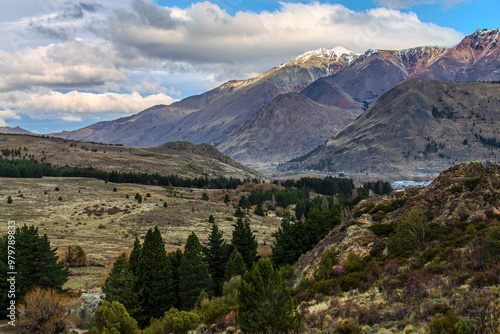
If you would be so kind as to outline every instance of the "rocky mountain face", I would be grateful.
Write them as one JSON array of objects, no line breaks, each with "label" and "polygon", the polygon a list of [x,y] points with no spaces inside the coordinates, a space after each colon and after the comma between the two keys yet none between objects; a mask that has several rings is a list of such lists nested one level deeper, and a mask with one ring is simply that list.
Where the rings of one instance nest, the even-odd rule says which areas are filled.
[{"label": "rocky mountain face", "polygon": [[352,121],[361,113],[362,109],[342,109],[332,106],[319,104],[303,95],[295,93],[287,93],[279,96],[256,112],[247,120],[230,133],[218,146],[219,150],[243,163],[253,163],[257,162],[268,163],[272,162],[276,163],[285,162],[299,155],[305,154],[336,134]]},{"label": "rocky mountain face", "polygon": [[479,162],[471,162],[456,165],[442,172],[429,186],[422,188],[412,188],[393,197],[375,198],[362,201],[354,208],[338,227],[333,230],[312,250],[302,256],[295,265],[295,269],[300,278],[305,277],[311,277],[320,260],[321,254],[331,248],[335,249],[340,263],[344,262],[350,253],[362,256],[368,255],[371,250],[382,245],[380,237],[375,234],[376,229],[370,227],[376,224],[389,226],[399,221],[405,212],[413,210],[422,210],[427,218],[427,223],[442,226],[447,226],[461,222],[476,224],[480,222],[490,223],[500,219],[500,165],[484,165]]},{"label": "rocky mountain face", "polygon": [[333,138],[309,153],[285,165],[282,169],[317,169],[337,172],[344,171],[371,172],[381,174],[396,173],[403,174],[420,173],[431,168],[442,169],[457,162],[474,160],[489,161],[500,161],[500,84],[488,83],[452,83],[434,80],[410,79],[397,86],[385,94],[358,118]]},{"label": "rocky mountain face", "polygon": [[304,89],[302,93],[316,102],[346,108],[357,106],[365,108],[378,99],[382,94],[408,78],[416,78],[433,79],[456,82],[469,81],[500,81],[500,48],[499,29],[493,30],[479,30],[463,39],[458,45],[451,47],[418,47],[399,51],[393,50],[369,50],[359,57],[343,70],[318,80]]},{"label": "rocky mountain face", "polygon": [[190,97],[168,106],[156,106],[143,111],[139,114],[109,122],[100,122],[79,130],[54,134],[54,136],[73,139],[140,146],[160,145],[170,141],[182,140],[197,143],[205,143],[218,144],[235,128],[249,118],[251,114],[255,112],[281,94],[300,91],[319,78],[338,72],[350,64],[359,55],[344,49],[336,49],[330,50],[321,49],[314,51],[308,52],[255,78],[241,81],[230,81],[212,90],[200,95]]},{"label": "rocky mountain face", "polygon": [[27,130],[23,129],[18,126],[14,127],[0,127],[0,133],[13,134],[33,134],[33,133]]}]

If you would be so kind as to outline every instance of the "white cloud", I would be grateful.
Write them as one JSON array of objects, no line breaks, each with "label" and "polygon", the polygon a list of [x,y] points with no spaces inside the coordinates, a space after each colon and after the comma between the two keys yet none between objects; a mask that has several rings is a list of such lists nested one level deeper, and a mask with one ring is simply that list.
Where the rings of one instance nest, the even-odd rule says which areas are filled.
[{"label": "white cloud", "polygon": [[86,88],[104,84],[111,81],[116,82],[127,82],[127,70],[122,66],[128,62],[121,59],[110,44],[94,45],[82,40],[68,42],[30,49],[24,49],[15,53],[0,51],[0,91],[5,91],[29,88],[33,86],[44,86],[65,88],[70,87],[82,87]]},{"label": "white cloud", "polygon": [[[262,59],[285,60],[305,51],[322,47],[330,48],[339,45],[358,51],[364,51],[369,48],[383,48],[398,49],[430,44],[446,45],[457,43],[463,36],[454,30],[419,21],[416,14],[381,8],[360,12],[353,11],[339,4],[322,4],[315,2],[307,4],[295,3],[282,3],[280,10],[273,12],[251,13],[239,12],[232,16],[211,2],[196,3],[187,9],[160,7],[141,0],[135,0],[133,11],[119,10],[111,17],[109,23],[111,37],[114,43],[129,47],[135,47],[150,57],[195,63],[227,63],[231,64],[254,63]],[[154,23],[156,17],[164,18],[165,24],[161,25]]]},{"label": "white cloud", "polygon": [[127,94],[111,93],[94,93],[74,91],[63,93],[45,89],[41,89],[36,92],[16,92],[0,93],[0,119],[15,118],[19,119],[19,115],[25,114],[35,119],[44,118],[59,118],[66,121],[77,122],[82,121],[84,117],[92,115],[107,114],[113,114],[121,116],[129,115],[157,104],[170,104],[176,100],[164,94],[156,94],[143,97],[137,92]]}]

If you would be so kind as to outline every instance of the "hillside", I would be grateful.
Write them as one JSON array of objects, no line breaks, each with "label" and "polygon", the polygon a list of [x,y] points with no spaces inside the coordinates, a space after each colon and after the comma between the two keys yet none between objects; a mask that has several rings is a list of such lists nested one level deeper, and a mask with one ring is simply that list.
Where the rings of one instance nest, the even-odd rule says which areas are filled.
[{"label": "hillside", "polygon": [[342,69],[358,56],[347,50],[329,50],[321,49],[316,51],[306,53],[255,78],[241,81],[236,80],[230,81],[214,89],[200,95],[192,96],[167,106],[156,106],[129,117],[107,122],[100,122],[82,129],[54,134],[54,136],[73,139],[111,143],[119,143],[135,146],[147,146],[160,145],[167,142],[181,140],[196,143],[210,143],[217,144],[237,126],[244,122],[252,114],[281,94],[291,92],[298,92],[317,79],[334,73]]},{"label": "hillside", "polygon": [[18,126],[17,126],[13,128],[11,127],[0,127],[0,133],[19,134],[33,134],[33,133],[27,130],[23,129]]},{"label": "hillside", "polygon": [[63,166],[68,165],[74,167],[91,167],[106,171],[156,173],[164,175],[174,174],[185,177],[214,176],[219,176],[239,178],[262,178],[260,174],[236,162],[218,151],[213,146],[205,144],[196,145],[184,142],[177,142],[155,147],[140,148],[83,142],[58,138],[48,137],[0,134],[0,149],[16,150],[20,148],[22,157],[33,157],[40,162],[42,158],[46,162],[56,165]]},{"label": "hillside", "polygon": [[301,305],[307,329],[342,329],[346,332],[393,333],[457,333],[456,328],[466,328],[465,333],[497,333],[500,328],[498,289],[500,283],[498,261],[500,254],[500,210],[500,166],[472,162],[457,165],[445,171],[431,184],[424,188],[411,189],[394,197],[380,197],[362,201],[351,210],[340,225],[331,231],[314,249],[303,255],[295,265],[297,276],[294,292]]},{"label": "hillside", "polygon": [[457,162],[476,160],[485,161],[500,161],[499,143],[500,113],[500,85],[484,83],[451,83],[418,79],[410,79],[386,93],[357,119],[325,144],[320,146],[306,155],[284,166],[283,170],[294,169],[316,169],[337,172],[341,171],[366,172],[382,174],[398,173],[405,175],[424,172],[431,168],[441,169],[445,166],[450,166]]},{"label": "hillside", "polygon": [[218,149],[224,153],[243,163],[276,163],[285,162],[297,156],[305,154],[336,134],[347,125],[354,120],[361,110],[342,109],[335,107],[319,104],[302,95],[294,93],[287,93],[279,96],[255,113],[246,121],[239,126],[232,132],[218,145]]}]

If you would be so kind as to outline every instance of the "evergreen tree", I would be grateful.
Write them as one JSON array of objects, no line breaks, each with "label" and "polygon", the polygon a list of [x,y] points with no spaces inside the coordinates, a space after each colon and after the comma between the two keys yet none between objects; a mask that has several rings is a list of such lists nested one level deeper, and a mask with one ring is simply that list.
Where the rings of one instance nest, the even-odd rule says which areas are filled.
[{"label": "evergreen tree", "polygon": [[215,223],[215,219],[212,214],[211,216],[210,214],[209,219],[210,220],[208,220],[210,224],[214,224]]},{"label": "evergreen tree", "polygon": [[203,290],[207,291],[210,289],[212,282],[209,275],[208,266],[203,259],[202,252],[203,248],[194,232],[192,232],[188,238],[185,247],[184,255],[182,258],[179,270],[179,277],[180,281],[179,286],[179,295],[181,302],[181,309],[186,310],[190,310],[195,304],[199,295]]},{"label": "evergreen tree", "polygon": [[[16,299],[20,300],[30,291],[37,286],[48,289],[51,288],[61,290],[69,275],[69,271],[62,262],[58,262],[59,258],[56,254],[57,248],[51,249],[47,235],[39,236],[37,227],[25,225],[15,229],[14,238],[9,238],[9,234],[4,235],[0,240],[0,291],[5,292],[9,290],[9,283],[7,280],[7,272],[16,271]],[[0,293],[0,315],[5,316],[9,301],[7,298],[7,293]],[[15,263],[14,267],[10,267],[8,260],[8,246],[15,246]]]},{"label": "evergreen tree", "polygon": [[243,262],[243,258],[236,248],[234,248],[234,249],[230,256],[225,268],[225,281],[229,281],[232,277],[240,275],[241,277],[247,270],[247,268],[244,261]]},{"label": "evergreen tree", "polygon": [[264,213],[263,207],[261,202],[260,201],[257,205],[255,210],[254,213],[259,216],[265,216],[265,211]]},{"label": "evergreen tree", "polygon": [[139,259],[141,252],[142,248],[138,237],[136,237],[134,243],[132,251],[129,258],[129,269],[135,277],[138,273],[137,267],[138,268]]},{"label": "evergreen tree", "polygon": [[309,240],[307,231],[303,222],[299,220],[294,223],[291,222],[289,218],[284,218],[278,231],[274,234],[275,240],[274,244],[272,247],[272,261],[275,266],[280,266],[288,264],[293,265],[301,255],[308,251],[310,242]]},{"label": "evergreen tree", "polygon": [[174,308],[179,309],[181,308],[181,300],[179,295],[180,287],[180,276],[179,271],[181,264],[182,259],[184,256],[181,250],[178,249],[174,252],[168,253],[167,256],[171,264],[172,272],[172,284],[174,288],[175,294],[174,292],[175,297]]},{"label": "evergreen tree", "polygon": [[291,296],[284,280],[283,280],[279,271],[274,269],[270,260],[261,260],[250,270],[244,275],[239,288],[237,297],[239,310],[236,319],[243,332],[248,333],[288,333],[296,331],[302,326],[302,318],[298,310],[298,305],[296,300]]},{"label": "evergreen tree", "polygon": [[227,246],[224,240],[222,231],[219,231],[218,225],[214,221],[211,226],[211,230],[208,239],[208,247],[205,252],[205,259],[208,265],[209,270],[213,283],[213,289],[216,295],[221,295],[224,280],[224,276],[225,268],[228,258],[227,257],[228,252],[227,250]]},{"label": "evergreen tree", "polygon": [[121,254],[114,263],[111,271],[103,286],[102,290],[105,295],[105,300],[109,302],[117,301],[124,305],[130,315],[139,315],[141,311],[138,304],[138,298],[137,294],[134,290],[134,282],[135,280],[133,275],[129,268],[129,264],[124,254]]},{"label": "evergreen tree", "polygon": [[250,202],[246,196],[242,196],[240,199],[238,206],[242,207],[243,208],[250,208]]},{"label": "evergreen tree", "polygon": [[238,218],[244,218],[246,216],[245,212],[243,212],[240,206],[237,206],[235,211],[234,216]]},{"label": "evergreen tree", "polygon": [[251,231],[249,222],[242,219],[238,218],[237,222],[234,226],[233,224],[234,228],[232,235],[231,245],[236,248],[243,258],[247,268],[251,268],[254,262],[256,262],[259,258],[257,252],[258,244],[252,231]]},{"label": "evergreen tree", "polygon": [[175,304],[175,292],[172,283],[172,274],[171,265],[167,257],[160,231],[156,225],[154,229],[150,229],[146,234],[144,242],[138,262],[135,289],[139,295],[139,303],[142,308],[143,312],[137,319],[141,327],[148,325],[151,317],[159,318]]},{"label": "evergreen tree", "polygon": [[230,202],[230,199],[228,194],[226,192],[224,199],[224,203],[226,203],[226,204]]}]

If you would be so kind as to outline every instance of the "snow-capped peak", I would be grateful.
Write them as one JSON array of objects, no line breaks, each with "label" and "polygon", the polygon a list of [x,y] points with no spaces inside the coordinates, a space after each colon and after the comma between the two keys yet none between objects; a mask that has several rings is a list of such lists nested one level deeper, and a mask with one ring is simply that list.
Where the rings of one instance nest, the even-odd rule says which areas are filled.
[{"label": "snow-capped peak", "polygon": [[311,58],[317,58],[332,59],[337,58],[339,59],[344,57],[348,59],[345,60],[351,61],[361,54],[359,54],[340,46],[338,46],[332,49],[319,48],[319,49],[306,52],[293,59],[292,62],[300,61],[305,62]]}]

